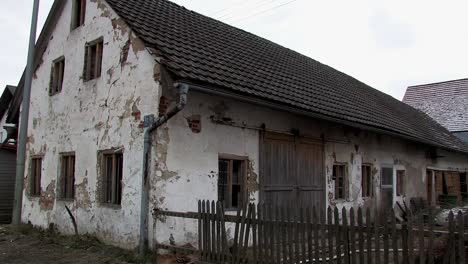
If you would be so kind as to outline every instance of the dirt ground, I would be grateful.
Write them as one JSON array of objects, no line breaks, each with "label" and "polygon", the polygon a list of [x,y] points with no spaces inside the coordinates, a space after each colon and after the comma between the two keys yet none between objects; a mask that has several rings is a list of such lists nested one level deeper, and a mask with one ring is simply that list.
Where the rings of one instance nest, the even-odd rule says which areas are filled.
[{"label": "dirt ground", "polygon": [[143,260],[137,258],[134,252],[125,250],[110,246],[104,245],[94,238],[87,236],[74,237],[72,236],[62,236],[50,231],[44,231],[32,228],[31,226],[26,225],[14,228],[7,225],[0,225],[0,263],[5,264],[13,263],[16,264],[28,263],[43,264],[54,264],[58,263],[69,264],[89,264],[114,263],[118,264],[131,263],[154,263],[150,257]]}]

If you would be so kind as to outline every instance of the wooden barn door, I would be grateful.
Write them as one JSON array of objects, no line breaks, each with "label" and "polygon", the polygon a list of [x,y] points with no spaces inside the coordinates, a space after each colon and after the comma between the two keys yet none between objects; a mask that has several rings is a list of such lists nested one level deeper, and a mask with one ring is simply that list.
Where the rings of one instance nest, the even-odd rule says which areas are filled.
[{"label": "wooden barn door", "polygon": [[280,206],[297,207],[310,207],[315,206],[323,212],[325,205],[325,191],[324,193],[325,177],[323,171],[323,147],[322,142],[298,137],[269,133],[264,133],[262,142],[260,162],[261,201],[276,207]]}]

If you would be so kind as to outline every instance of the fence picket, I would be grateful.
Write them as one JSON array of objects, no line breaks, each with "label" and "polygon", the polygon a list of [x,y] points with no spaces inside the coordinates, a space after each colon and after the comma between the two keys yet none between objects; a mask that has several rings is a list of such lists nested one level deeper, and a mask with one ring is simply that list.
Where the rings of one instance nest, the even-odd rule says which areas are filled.
[{"label": "fence picket", "polygon": [[301,244],[300,242],[301,247],[302,263],[306,263],[307,262],[306,243],[307,245],[306,234],[307,227],[306,229],[305,215],[304,217],[305,211],[304,213],[305,209],[302,207],[301,206],[300,215],[300,221],[299,226],[300,224],[301,240]]},{"label": "fence picket", "polygon": [[279,208],[277,207],[275,207],[274,212],[275,213],[274,216],[275,221],[274,226],[274,236],[276,240],[276,243],[274,249],[276,252],[276,263],[279,264],[281,263],[281,248],[282,240],[280,230],[281,226],[280,221]]},{"label": "fence picket", "polygon": [[408,239],[407,243],[408,247],[408,254],[409,262],[410,264],[414,264],[414,242],[413,229],[413,225],[414,217],[411,211],[409,211],[408,218],[408,226],[407,230],[408,234]]},{"label": "fence picket", "polygon": [[316,244],[318,252],[318,260],[315,261],[319,262],[322,258],[321,262],[325,264],[327,257],[327,233],[326,214],[326,210],[321,210],[317,212],[317,224],[318,225],[314,226],[320,230],[317,230],[317,235],[320,236],[321,244],[317,239],[317,244]]},{"label": "fence picket", "polygon": [[327,211],[328,227],[328,252],[329,262],[332,262],[334,258],[333,241],[333,237],[335,232],[334,230],[334,226],[332,223],[332,211],[331,207],[328,207]]},{"label": "fence picket", "polygon": [[298,263],[300,259],[300,248],[299,244],[300,236],[299,224],[298,221],[300,208],[299,207],[295,207],[297,208],[294,208],[293,227],[293,231],[294,235],[293,237],[294,241],[294,259],[295,263]]},{"label": "fence picket", "polygon": [[264,213],[262,209],[263,208],[260,202],[257,206],[258,232],[258,247],[259,263],[265,263],[265,252],[264,254],[265,249],[265,245],[264,241],[265,237],[264,228],[264,217]]},{"label": "fence picket", "polygon": [[453,211],[450,211],[449,216],[449,242],[448,244],[450,248],[447,252],[449,255],[450,264],[455,264],[455,258],[456,252],[455,245],[454,224],[455,226],[454,217]]},{"label": "fence picket", "polygon": [[286,207],[287,221],[286,228],[287,226],[286,232],[288,236],[288,258],[289,262],[287,263],[294,263],[294,251],[293,246],[292,229],[293,225],[292,222],[292,218],[291,209],[288,207],[287,209]]},{"label": "fence picket", "polygon": [[256,209],[256,205],[252,205],[253,209],[252,216],[253,221],[252,222],[252,243],[253,263],[258,263],[257,241],[258,235],[257,237],[258,218],[257,212]]},{"label": "fence picket", "polygon": [[286,215],[285,208],[283,207],[280,208],[281,212],[280,214],[281,222],[281,232],[282,240],[281,238],[282,244],[281,242],[282,251],[281,249],[282,255],[282,263],[289,263],[288,259],[286,258],[288,257],[287,250],[287,244],[286,242],[287,230]]},{"label": "fence picket", "polygon": [[204,230],[202,228],[202,202],[200,199],[198,202],[198,216],[197,214],[198,228],[199,231],[198,236],[198,248],[200,253],[200,257],[203,261],[203,253],[202,255],[203,249],[202,245],[203,233],[200,231]]},{"label": "fence picket", "polygon": [[[402,245],[407,245],[408,241],[408,228],[407,223],[403,223],[401,230],[402,241]],[[405,264],[409,262],[408,253],[408,247],[406,246],[402,246],[403,254],[402,262]]]},{"label": "fence picket", "polygon": [[350,254],[350,261],[349,263],[355,264],[356,262],[356,245],[355,226],[355,219],[354,208],[350,208],[349,216],[350,220],[349,225],[349,236],[348,240],[350,243],[350,250],[349,248]]},{"label": "fence picket", "polygon": [[[317,262],[318,262],[320,258],[320,250],[319,239],[320,225],[319,227],[320,223],[319,217],[317,213],[317,209],[314,205],[313,210],[313,225],[311,226],[313,230],[313,234],[314,242],[313,241],[314,247],[313,246],[314,253],[314,257],[312,257],[312,253],[310,250],[310,259],[314,258],[316,263]],[[325,226],[325,225],[321,226],[324,230]],[[312,248],[311,244],[308,248]],[[310,240],[310,243],[312,243],[312,240]],[[312,232],[309,233],[312,235]]]},{"label": "fence picket", "polygon": [[457,216],[458,234],[458,242],[459,249],[458,249],[460,261],[458,262],[462,263],[465,263],[465,254],[464,235],[464,220],[463,213],[460,211]]},{"label": "fence picket", "polygon": [[393,209],[390,211],[391,215],[391,226],[392,240],[393,258],[393,262],[394,264],[398,264],[399,262],[399,254],[398,239],[396,227],[396,218],[394,210]]},{"label": "fence picket", "polygon": [[419,247],[419,262],[420,264],[424,264],[426,263],[425,258],[425,251],[424,232],[424,215],[421,213],[419,213],[418,221],[419,237],[418,241]]},{"label": "fence picket", "polygon": [[350,242],[349,240],[347,212],[346,208],[344,206],[342,209],[342,224],[341,231],[342,229],[341,235],[341,239],[343,244],[344,263],[347,264],[348,264],[350,260],[349,251],[349,246]]},{"label": "fence picket", "polygon": [[364,260],[364,233],[363,218],[363,214],[362,209],[363,208],[359,207],[357,213],[358,232],[359,246],[359,264],[365,264]]},{"label": "fence picket", "polygon": [[434,235],[433,230],[434,222],[433,209],[431,206],[429,209],[428,225],[429,235],[428,255],[428,264],[434,264]]},{"label": "fence picket", "polygon": [[341,248],[342,242],[341,231],[339,217],[339,211],[337,207],[335,207],[334,212],[334,216],[335,236],[335,246],[336,250],[337,264],[341,264],[342,262]]},{"label": "fence picket", "polygon": [[265,206],[265,221],[266,239],[267,243],[266,241],[267,258],[271,261],[273,257],[273,248],[272,250],[273,244],[273,240],[271,224],[272,220],[271,213],[272,209],[271,205],[269,206]]},{"label": "fence picket", "polygon": [[379,217],[378,213],[377,208],[375,208],[374,213],[374,226],[373,224],[374,230],[374,254],[374,263],[380,263],[381,258],[380,257],[380,233],[381,235],[380,228],[380,223],[381,217]]},{"label": "fence picket", "polygon": [[315,210],[314,206],[311,213],[310,207],[307,207],[306,212],[306,223],[307,243],[307,253],[308,261],[309,263],[313,262],[314,255],[313,246],[314,237],[313,234],[314,227],[313,226],[314,220],[315,222],[313,215]]},{"label": "fence picket", "polygon": [[384,255],[383,260],[384,260],[383,263],[388,264],[389,262],[389,234],[388,223],[386,215],[385,214],[382,218],[383,230],[382,236],[383,242]]},{"label": "fence picket", "polygon": [[373,233],[372,230],[371,221],[370,208],[367,208],[366,211],[366,221],[367,237],[367,241],[366,239],[367,245],[367,262],[368,264],[372,264],[373,263],[372,258],[372,237]]}]

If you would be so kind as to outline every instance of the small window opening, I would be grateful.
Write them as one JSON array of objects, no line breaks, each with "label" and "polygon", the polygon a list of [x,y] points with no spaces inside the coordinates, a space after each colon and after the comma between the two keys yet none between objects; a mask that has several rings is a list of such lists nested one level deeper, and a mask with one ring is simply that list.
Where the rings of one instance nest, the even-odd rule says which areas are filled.
[{"label": "small window opening", "polygon": [[33,196],[39,196],[41,193],[41,186],[42,166],[42,158],[40,157],[35,157],[31,158],[31,171],[30,176],[31,174],[30,185],[31,183],[30,190],[30,194]]},{"label": "small window opening", "polygon": [[397,196],[401,196],[404,195],[405,183],[405,171],[403,170],[398,170],[396,171],[397,181],[396,188]]},{"label": "small window opening", "polygon": [[65,199],[74,199],[75,191],[74,187],[75,181],[75,155],[73,154],[64,154],[61,158],[61,178],[62,182],[61,187],[62,188],[61,193],[61,197]]},{"label": "small window opening", "polygon": [[225,208],[229,209],[236,208],[243,205],[244,201],[244,182],[246,175],[246,168],[244,160],[226,159],[219,159],[219,168],[218,191],[218,200],[224,203]]},{"label": "small window opening", "polygon": [[335,186],[334,191],[335,189],[335,199],[345,199],[345,184],[346,170],[346,166],[344,165],[340,165],[336,164],[334,165],[333,166],[333,172],[332,179],[334,180]]},{"label": "small window opening", "polygon": [[94,41],[90,43],[86,44],[85,51],[84,75],[84,80],[86,81],[91,80],[97,78],[101,76],[102,59],[103,53],[103,39],[101,39]]},{"label": "small window opening", "polygon": [[102,158],[103,180],[103,187],[102,191],[103,195],[102,202],[108,204],[121,205],[122,196],[123,158],[123,153],[105,153]]},{"label": "small window opening", "polygon": [[66,58],[62,57],[53,62],[51,72],[51,78],[49,92],[50,95],[54,95],[61,92],[63,83],[64,72],[65,64],[65,59]]},{"label": "small window opening", "polygon": [[361,181],[362,187],[362,196],[365,197],[372,197],[373,195],[373,183],[372,179],[371,170],[372,166],[370,165],[362,165],[362,183]]},{"label": "small window opening", "polygon": [[74,0],[73,3],[73,7],[72,24],[71,29],[73,30],[83,25],[85,20],[86,8],[86,0]]}]

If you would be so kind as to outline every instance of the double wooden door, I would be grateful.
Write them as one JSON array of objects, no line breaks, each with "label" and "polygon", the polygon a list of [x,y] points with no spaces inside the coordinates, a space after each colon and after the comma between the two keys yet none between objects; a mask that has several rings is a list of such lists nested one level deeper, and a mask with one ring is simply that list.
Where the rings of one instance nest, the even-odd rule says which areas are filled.
[{"label": "double wooden door", "polygon": [[323,147],[323,142],[318,140],[286,135],[271,133],[263,133],[261,146],[260,169],[261,201],[276,207],[306,208],[315,206],[319,211],[324,212],[325,204],[325,183]]}]

